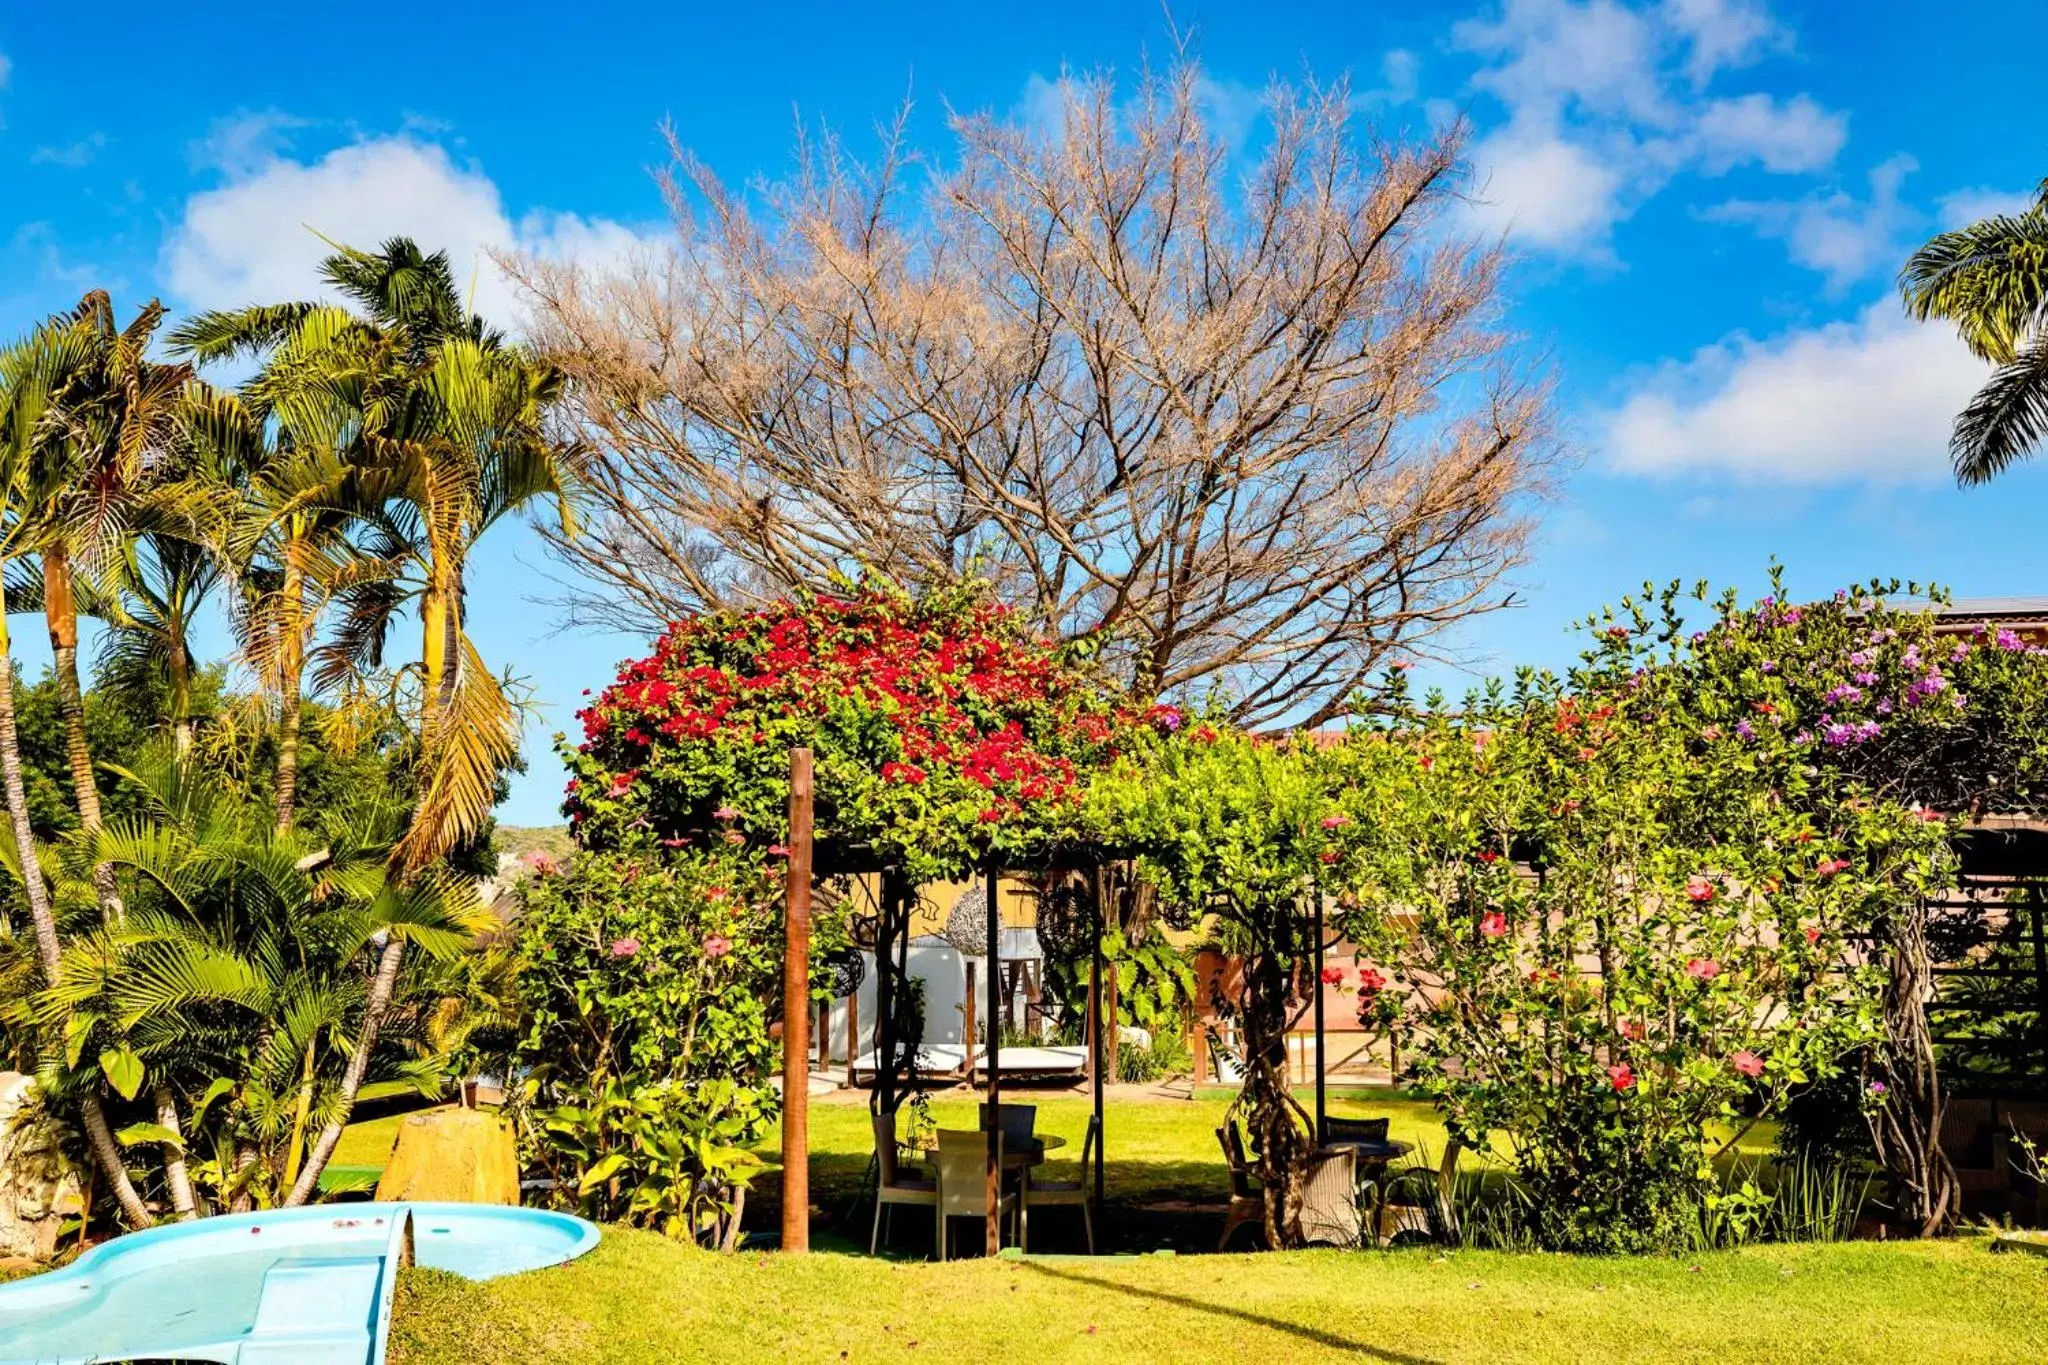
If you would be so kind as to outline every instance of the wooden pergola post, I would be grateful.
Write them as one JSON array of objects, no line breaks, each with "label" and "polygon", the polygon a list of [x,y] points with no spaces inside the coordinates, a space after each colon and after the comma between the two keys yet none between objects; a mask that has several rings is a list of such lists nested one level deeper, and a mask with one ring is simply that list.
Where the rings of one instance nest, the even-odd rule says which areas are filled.
[{"label": "wooden pergola post", "polygon": [[986,972],[988,996],[986,1025],[987,1035],[987,1100],[986,1253],[993,1258],[1000,1252],[1001,1151],[1000,1090],[1000,1040],[1001,1020],[1000,919],[996,864],[991,860],[985,871],[987,890],[987,915]]},{"label": "wooden pergola post", "polygon": [[807,746],[790,753],[789,833],[787,843],[783,1025],[783,1083],[782,1158],[783,1168],[782,1247],[785,1252],[807,1253],[809,1224],[807,1104],[808,1097],[809,957],[813,827],[813,754]]}]

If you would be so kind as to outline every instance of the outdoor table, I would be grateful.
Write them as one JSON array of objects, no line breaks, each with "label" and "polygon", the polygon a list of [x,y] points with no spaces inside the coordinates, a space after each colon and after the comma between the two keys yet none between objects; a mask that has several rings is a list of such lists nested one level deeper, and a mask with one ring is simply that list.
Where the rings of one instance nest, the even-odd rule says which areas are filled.
[{"label": "outdoor table", "polygon": [[1378,1141],[1352,1140],[1338,1140],[1322,1144],[1319,1150],[1323,1152],[1350,1151],[1354,1153],[1360,1166],[1378,1166],[1383,1167],[1396,1158],[1406,1155],[1414,1149],[1412,1143],[1399,1140]]},{"label": "outdoor table", "polygon": [[[1029,1146],[1005,1146],[1004,1155],[1005,1168],[1019,1168],[1043,1164],[1046,1151],[1064,1148],[1067,1144],[1066,1139],[1057,1135],[1034,1135]],[[936,1136],[920,1139],[917,1145],[921,1152],[928,1154],[936,1152]]]}]

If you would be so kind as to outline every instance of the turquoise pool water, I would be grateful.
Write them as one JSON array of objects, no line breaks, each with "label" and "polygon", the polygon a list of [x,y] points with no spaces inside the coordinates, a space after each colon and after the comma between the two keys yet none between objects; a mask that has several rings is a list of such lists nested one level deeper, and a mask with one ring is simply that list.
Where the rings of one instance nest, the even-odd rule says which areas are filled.
[{"label": "turquoise pool water", "polygon": [[61,1270],[0,1287],[0,1365],[64,1365],[138,1357],[176,1357],[238,1365],[326,1364],[381,1365],[392,1283],[408,1216],[417,1263],[480,1280],[559,1264],[591,1249],[599,1230],[580,1218],[537,1210],[466,1204],[350,1204],[221,1217],[151,1229],[103,1244]]}]

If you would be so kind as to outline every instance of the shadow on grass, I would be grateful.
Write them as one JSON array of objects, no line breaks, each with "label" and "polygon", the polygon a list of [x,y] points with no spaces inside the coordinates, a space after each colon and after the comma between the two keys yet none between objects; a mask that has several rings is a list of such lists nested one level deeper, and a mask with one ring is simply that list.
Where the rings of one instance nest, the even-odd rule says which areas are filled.
[{"label": "shadow on grass", "polygon": [[1432,1358],[1392,1351],[1333,1332],[1256,1313],[1252,1311],[1104,1279],[1026,1259],[1022,1264],[1025,1269],[1057,1280],[1084,1285],[1138,1299],[1174,1306],[1284,1333],[1327,1348],[1350,1352],[1391,1365],[1442,1365]]}]

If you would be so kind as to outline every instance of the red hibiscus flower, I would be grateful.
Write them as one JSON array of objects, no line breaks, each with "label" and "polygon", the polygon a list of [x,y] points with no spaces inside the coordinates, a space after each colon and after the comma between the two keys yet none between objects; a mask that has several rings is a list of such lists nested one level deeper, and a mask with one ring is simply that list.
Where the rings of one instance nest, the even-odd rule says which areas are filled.
[{"label": "red hibiscus flower", "polygon": [[1507,924],[1504,914],[1498,911],[1492,911],[1485,914],[1480,921],[1479,928],[1482,935],[1489,938],[1498,938],[1507,934]]},{"label": "red hibiscus flower", "polygon": [[1694,876],[1688,879],[1686,887],[1686,896],[1691,902],[1700,903],[1711,901],[1716,896],[1716,889],[1712,882],[1702,876]]},{"label": "red hibiscus flower", "polygon": [[1377,969],[1370,967],[1360,968],[1359,974],[1361,994],[1371,995],[1377,993],[1387,985],[1388,979]]},{"label": "red hibiscus flower", "polygon": [[1608,1066],[1605,1070],[1613,1089],[1618,1092],[1624,1092],[1634,1087],[1637,1082],[1637,1078],[1630,1064],[1624,1063]]},{"label": "red hibiscus flower", "polygon": [[1489,865],[1499,860],[1501,855],[1495,850],[1482,850],[1475,856],[1480,863]]},{"label": "red hibiscus flower", "polygon": [[609,951],[611,956],[617,959],[624,959],[634,957],[641,949],[642,945],[639,940],[631,937],[622,937],[615,940],[610,944]]},{"label": "red hibiscus flower", "polygon": [[728,954],[732,948],[732,940],[722,935],[714,933],[703,939],[702,949],[706,957],[716,959]]},{"label": "red hibiscus flower", "polygon": [[1321,827],[1326,830],[1334,830],[1348,825],[1353,822],[1347,814],[1337,813],[1324,817],[1321,821]]},{"label": "red hibiscus flower", "polygon": [[1696,958],[1689,959],[1685,966],[1686,974],[1700,980],[1711,980],[1722,972],[1720,964],[1711,958]]},{"label": "red hibiscus flower", "polygon": [[1753,1078],[1762,1074],[1765,1069],[1764,1059],[1746,1049],[1733,1054],[1730,1061],[1735,1070],[1747,1077]]},{"label": "red hibiscus flower", "polygon": [[1816,867],[1815,871],[1817,876],[1824,877],[1831,877],[1847,869],[1851,865],[1848,860],[1836,858],[1822,861]]},{"label": "red hibiscus flower", "polygon": [[1344,973],[1342,967],[1332,966],[1326,966],[1321,970],[1320,978],[1325,985],[1338,985],[1343,981]]}]

